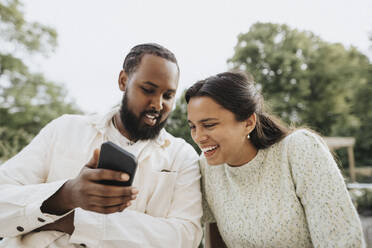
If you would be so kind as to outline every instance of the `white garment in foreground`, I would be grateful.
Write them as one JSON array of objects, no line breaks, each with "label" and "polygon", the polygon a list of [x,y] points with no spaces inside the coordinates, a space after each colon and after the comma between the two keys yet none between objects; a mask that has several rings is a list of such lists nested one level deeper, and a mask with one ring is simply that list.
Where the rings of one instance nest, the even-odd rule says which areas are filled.
[{"label": "white garment in foreground", "polygon": [[233,248],[279,248],[283,247],[290,248],[332,247],[337,248],[364,247],[364,240],[360,220],[348,194],[343,178],[330,152],[320,137],[306,130],[298,130],[288,136],[278,143],[266,149],[260,150],[254,159],[240,167],[231,167],[226,164],[215,166],[208,165],[205,158],[201,157],[202,186],[206,199],[203,203],[205,208],[203,219],[207,222],[216,222],[223,238],[227,246]]},{"label": "white garment in foreground", "polygon": [[[0,247],[37,248],[81,247],[80,244],[84,244],[88,247],[124,247],[128,248],[159,247],[197,247],[202,237],[200,218],[202,214],[200,186],[200,174],[197,162],[198,158],[193,148],[180,138],[174,138],[163,129],[157,139],[152,141],[139,141],[132,145],[112,126],[111,119],[117,109],[103,116],[87,116],[65,115],[49,123],[23,151],[0,166],[0,237],[4,238],[0,243]],[[137,156],[139,164],[133,184],[139,191],[137,198],[130,207],[120,213],[105,215],[79,209],[75,209],[75,231],[71,236],[57,231],[31,232],[37,228],[62,217],[40,213],[41,204],[61,187],[67,179],[74,178],[91,157],[95,148],[99,148],[103,141],[110,140]]]}]

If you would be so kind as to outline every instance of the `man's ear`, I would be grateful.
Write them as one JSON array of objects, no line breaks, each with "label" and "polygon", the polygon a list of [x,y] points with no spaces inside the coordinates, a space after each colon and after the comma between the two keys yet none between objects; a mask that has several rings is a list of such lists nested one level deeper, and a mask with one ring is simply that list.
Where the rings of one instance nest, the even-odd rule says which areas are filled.
[{"label": "man's ear", "polygon": [[119,75],[118,82],[120,90],[124,92],[126,89],[126,88],[128,81],[128,77],[125,71],[123,70],[121,70]]},{"label": "man's ear", "polygon": [[251,133],[254,128],[255,128],[256,124],[256,117],[257,119],[256,113],[254,113],[249,117],[247,118],[245,122],[246,124],[245,129],[246,127],[247,134]]}]

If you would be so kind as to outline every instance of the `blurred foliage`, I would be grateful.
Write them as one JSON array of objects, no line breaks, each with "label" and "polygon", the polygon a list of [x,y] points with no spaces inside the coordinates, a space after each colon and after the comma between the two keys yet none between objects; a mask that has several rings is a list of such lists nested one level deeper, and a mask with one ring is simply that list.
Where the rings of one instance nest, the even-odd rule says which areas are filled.
[{"label": "blurred foliage", "polygon": [[[2,0],[0,3],[0,18],[1,22],[0,29],[2,47],[11,47],[15,50],[21,50],[21,54],[26,51],[29,53],[41,53],[45,56],[55,49],[57,42],[57,34],[54,29],[36,22],[28,22],[25,20],[21,2],[17,0]],[[13,63],[18,67],[22,63],[19,59],[15,58],[10,54],[7,58],[9,63]]]},{"label": "blurred foliage", "polygon": [[47,80],[40,74],[30,72],[27,65],[24,62],[24,57],[36,54],[40,54],[45,56],[54,51],[57,43],[57,34],[54,29],[35,22],[27,22],[22,11],[22,4],[17,0],[10,0],[6,1],[0,1],[0,18],[1,22],[0,29],[0,126],[0,163],[14,155],[32,139],[45,124],[64,113],[76,113],[80,112],[73,102],[67,101],[67,92],[63,87]]},{"label": "blurred foliage", "polygon": [[186,91],[184,91],[181,97],[177,100],[175,109],[172,112],[167,122],[166,130],[173,135],[177,137],[181,137],[194,147],[194,148],[200,155],[200,150],[199,148],[193,141],[190,134],[190,130],[187,119],[187,106],[186,101],[184,97]]},{"label": "blurred foliage", "polygon": [[364,216],[372,216],[372,189],[364,188],[360,188],[362,189],[351,189],[350,188],[349,193],[354,205],[358,211],[358,213]]},{"label": "blurred foliage", "polygon": [[29,143],[33,137],[34,136],[21,129],[18,130],[9,128],[2,126],[0,126],[0,162],[7,159],[11,157],[19,151],[24,147],[24,145]]},{"label": "blurred foliage", "polygon": [[352,110],[354,115],[358,117],[360,123],[359,128],[356,129],[352,135],[355,135],[356,138],[355,155],[357,162],[362,165],[372,165],[372,66],[370,64],[368,74],[368,81],[363,83],[356,91],[355,96],[353,100],[353,105]]},{"label": "blurred foliage", "polygon": [[[355,156],[357,165],[372,165],[372,100],[372,66],[366,56],[353,47],[347,49],[339,43],[329,43],[310,32],[292,29],[286,25],[282,25],[267,23],[257,23],[251,26],[250,31],[239,35],[234,54],[228,61],[231,68],[244,70],[252,74],[270,109],[288,124],[299,126],[304,125],[313,129],[325,136],[351,136],[356,137]],[[183,96],[177,101],[176,107],[169,120],[167,130],[174,135],[182,137],[200,151],[192,141],[187,122],[186,102]],[[348,165],[346,149],[341,149],[335,151],[343,165]]]},{"label": "blurred foliage", "polygon": [[[257,23],[251,26],[250,31],[239,35],[234,54],[228,61],[231,67],[247,71],[252,74],[263,94],[266,102],[274,112],[289,124],[304,125],[314,129],[325,136],[354,136],[357,140],[355,149],[357,164],[372,164],[371,157],[371,126],[372,104],[370,100],[371,92],[371,65],[367,57],[360,52],[355,47],[345,48],[342,44],[326,42],[311,32],[292,29],[286,25],[267,23]],[[346,157],[341,152],[341,161],[347,165]]]}]

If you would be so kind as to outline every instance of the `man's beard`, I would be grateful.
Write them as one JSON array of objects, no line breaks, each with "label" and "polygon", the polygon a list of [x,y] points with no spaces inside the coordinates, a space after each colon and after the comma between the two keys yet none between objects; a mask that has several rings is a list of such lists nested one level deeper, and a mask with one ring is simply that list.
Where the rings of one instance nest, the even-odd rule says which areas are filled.
[{"label": "man's beard", "polygon": [[[129,133],[131,140],[147,140],[156,138],[160,132],[161,129],[165,126],[167,119],[160,123],[160,121],[162,114],[154,110],[150,111],[152,110],[142,112],[138,118],[136,116],[128,107],[127,98],[126,91],[122,100],[122,105],[120,109],[120,117],[125,129]],[[157,113],[160,115],[156,119],[156,123],[154,126],[150,126],[145,123],[141,124],[141,120],[147,113]]]}]

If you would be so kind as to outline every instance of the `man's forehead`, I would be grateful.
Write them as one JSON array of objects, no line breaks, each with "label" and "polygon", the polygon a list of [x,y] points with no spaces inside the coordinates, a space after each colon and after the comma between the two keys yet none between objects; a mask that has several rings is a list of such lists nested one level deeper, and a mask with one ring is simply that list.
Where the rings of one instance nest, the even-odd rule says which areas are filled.
[{"label": "man's forehead", "polygon": [[133,75],[139,83],[144,83],[148,82],[156,86],[160,87],[166,84],[168,88],[176,89],[178,85],[178,69],[176,64],[164,58],[149,54],[145,54],[141,61],[141,62],[135,72],[133,72]]},{"label": "man's forehead", "polygon": [[151,54],[144,54],[140,62],[136,71],[143,70],[148,70],[159,71],[168,70],[173,73],[175,68],[177,70],[175,70],[178,74],[178,69],[176,64],[173,62],[165,58]]}]

